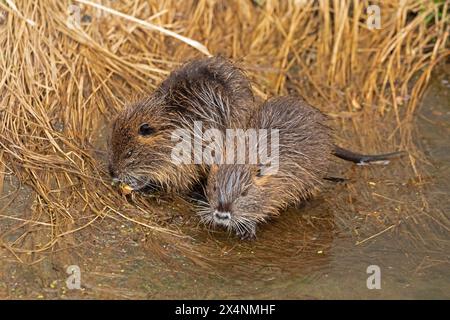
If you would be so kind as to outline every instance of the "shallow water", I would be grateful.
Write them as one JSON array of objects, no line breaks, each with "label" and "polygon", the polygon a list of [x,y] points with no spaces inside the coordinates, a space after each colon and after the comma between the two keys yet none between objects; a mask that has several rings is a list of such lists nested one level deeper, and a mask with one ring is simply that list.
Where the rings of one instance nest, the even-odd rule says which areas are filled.
[{"label": "shallow water", "polygon": [[[164,261],[152,255],[146,229],[131,223],[107,219],[75,234],[76,240],[57,247],[32,264],[21,263],[7,249],[0,249],[0,298],[178,298],[280,298],[309,299],[336,298],[415,299],[450,298],[449,245],[450,140],[450,69],[448,65],[435,75],[418,111],[416,122],[418,145],[430,163],[423,163],[420,168],[424,173],[420,178],[416,178],[407,164],[409,159],[394,161],[388,166],[357,167],[344,162],[337,162],[335,172],[350,179],[346,184],[329,184],[319,196],[299,208],[291,208],[278,219],[260,228],[257,241],[242,242],[221,232],[207,232],[203,227],[191,228],[199,222],[192,214],[191,204],[181,200],[169,203],[154,204],[157,208],[174,216],[174,221],[193,237],[191,244],[205,255],[208,265],[201,261],[195,263],[178,253],[169,254]],[[5,196],[19,188],[13,207],[8,207],[7,215],[19,218],[30,206],[30,189],[18,186],[15,177],[6,177],[4,183],[0,207],[6,206],[10,198]],[[81,272],[81,290],[69,290],[65,285],[67,265],[79,265]],[[379,266],[381,273],[381,289],[367,289],[367,267],[371,265]],[[2,218],[0,234],[15,224],[16,220]]]}]

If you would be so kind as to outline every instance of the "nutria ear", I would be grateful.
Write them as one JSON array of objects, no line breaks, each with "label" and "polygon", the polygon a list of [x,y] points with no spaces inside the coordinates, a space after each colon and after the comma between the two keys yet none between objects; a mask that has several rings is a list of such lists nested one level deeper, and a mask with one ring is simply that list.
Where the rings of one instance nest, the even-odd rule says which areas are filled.
[{"label": "nutria ear", "polygon": [[210,167],[210,173],[214,173],[213,174],[217,173],[218,169],[218,165],[216,164],[212,164]]},{"label": "nutria ear", "polygon": [[260,186],[264,184],[267,180],[267,176],[269,175],[264,175],[262,172],[264,165],[260,164],[253,168],[253,178],[255,185]]},{"label": "nutria ear", "polygon": [[252,167],[252,172],[255,177],[256,175],[256,178],[260,178],[264,176],[265,175],[264,173],[267,169],[266,165],[262,164],[263,163],[258,163],[257,165]]},{"label": "nutria ear", "polygon": [[257,178],[260,178],[262,175],[262,166],[263,165],[259,164],[256,169],[256,170],[255,174]]}]

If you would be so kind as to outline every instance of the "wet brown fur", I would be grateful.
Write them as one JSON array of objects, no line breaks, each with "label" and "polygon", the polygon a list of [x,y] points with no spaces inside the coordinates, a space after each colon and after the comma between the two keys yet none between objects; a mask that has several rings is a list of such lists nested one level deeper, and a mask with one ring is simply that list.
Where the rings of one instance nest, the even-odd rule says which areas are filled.
[{"label": "wet brown fur", "polygon": [[279,171],[272,175],[258,175],[260,166],[248,164],[226,164],[214,166],[209,175],[206,190],[209,205],[199,212],[204,223],[213,225],[217,224],[213,217],[215,211],[228,211],[231,215],[229,222],[224,226],[243,237],[254,237],[256,224],[279,214],[280,210],[291,204],[297,203],[306,199],[319,190],[330,163],[333,147],[330,128],[326,124],[326,116],[318,110],[297,97],[286,96],[271,99],[265,102],[250,120],[248,128],[254,128],[279,129]]},{"label": "wet brown fur", "polygon": [[[221,57],[195,59],[172,72],[166,80],[162,82],[152,95],[136,103],[127,106],[117,117],[113,123],[110,144],[110,173],[116,179],[136,189],[146,186],[162,187],[168,191],[184,191],[189,190],[205,171],[205,166],[191,164],[179,165],[172,162],[171,155],[172,149],[177,142],[171,141],[171,134],[176,129],[187,129],[192,131],[194,121],[202,121],[203,129],[212,128],[221,129],[239,127],[245,122],[253,106],[254,98],[250,84],[242,70],[226,59]],[[148,123],[155,132],[149,136],[140,136],[138,132],[139,128],[144,123]]]}]

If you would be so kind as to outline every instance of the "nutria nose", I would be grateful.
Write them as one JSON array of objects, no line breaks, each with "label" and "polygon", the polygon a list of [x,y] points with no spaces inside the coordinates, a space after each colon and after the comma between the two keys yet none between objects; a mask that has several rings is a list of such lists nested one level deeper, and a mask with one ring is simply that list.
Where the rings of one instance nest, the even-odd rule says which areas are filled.
[{"label": "nutria nose", "polygon": [[214,213],[214,217],[219,220],[228,220],[232,217],[231,216],[230,212],[226,212],[216,211]]}]

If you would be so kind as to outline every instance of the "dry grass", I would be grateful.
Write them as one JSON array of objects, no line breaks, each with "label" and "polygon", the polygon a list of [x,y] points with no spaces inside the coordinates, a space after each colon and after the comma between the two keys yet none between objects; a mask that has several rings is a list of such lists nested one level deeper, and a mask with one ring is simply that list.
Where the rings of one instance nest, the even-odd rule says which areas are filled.
[{"label": "dry grass", "polygon": [[[24,1],[0,0],[0,9],[6,17],[0,26],[0,188],[13,176],[31,190],[32,210],[24,217],[8,216],[8,206],[14,206],[14,193],[6,208],[1,208],[0,222],[15,219],[13,227],[3,231],[0,243],[20,259],[28,252],[46,252],[81,229],[106,219],[128,219],[140,224],[150,231],[155,252],[161,251],[162,243],[176,242],[179,249],[192,251],[193,260],[199,260],[187,235],[169,222],[169,217],[159,212],[154,202],[140,196],[130,202],[110,186],[110,181],[104,169],[105,141],[110,120],[129,100],[149,92],[179,63],[191,57],[208,53],[226,55],[236,60],[247,70],[254,83],[255,90],[262,95],[298,93],[333,117],[336,127],[343,127],[341,138],[358,131],[358,138],[351,143],[341,140],[341,144],[371,152],[401,148],[411,150],[409,166],[420,177],[416,164],[419,156],[414,150],[411,125],[418,102],[424,91],[433,68],[449,55],[448,3],[421,0],[381,2],[382,30],[367,30],[365,9],[369,1],[259,1],[260,6],[249,0],[235,1],[101,1],[104,5],[128,16],[121,16],[86,5],[81,5],[81,28],[67,26],[69,1],[34,0]],[[42,239],[38,242],[26,240],[37,235]],[[379,126],[377,121],[384,121],[387,125]],[[18,233],[11,241],[11,233]],[[11,9],[14,2],[17,10]]]}]

